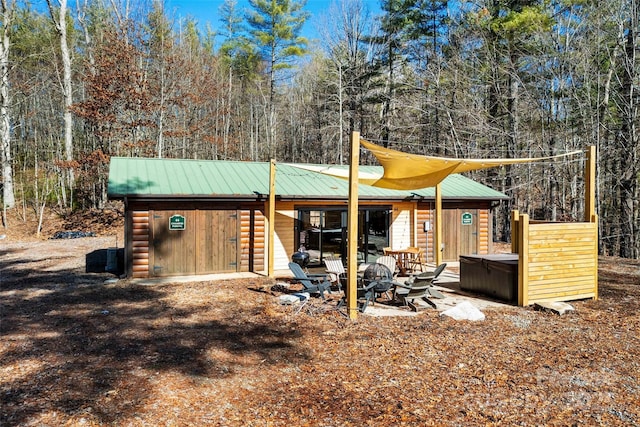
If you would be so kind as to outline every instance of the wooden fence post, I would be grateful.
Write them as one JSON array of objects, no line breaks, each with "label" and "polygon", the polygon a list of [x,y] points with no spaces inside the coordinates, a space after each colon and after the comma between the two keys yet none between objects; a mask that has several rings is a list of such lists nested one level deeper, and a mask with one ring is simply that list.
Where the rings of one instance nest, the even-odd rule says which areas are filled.
[{"label": "wooden fence post", "polygon": [[526,213],[519,216],[518,226],[518,263],[518,303],[520,306],[524,306],[528,305],[529,296],[528,295],[528,267],[529,245],[529,217]]},{"label": "wooden fence post", "polygon": [[595,224],[596,227],[594,232],[596,241],[594,246],[594,255],[593,253],[594,258],[593,263],[594,261],[594,291],[595,293],[594,297],[594,301],[598,299],[599,288],[598,277],[598,241],[597,241],[599,233],[598,231],[599,221],[598,215],[594,214],[591,218],[591,222]]},{"label": "wooden fence post", "polygon": [[518,253],[518,230],[519,210],[513,210],[511,217],[511,253]]},{"label": "wooden fence post", "polygon": [[585,204],[584,221],[588,222],[592,221],[595,214],[596,214],[595,209],[596,167],[596,153],[595,146],[588,146],[585,174]]}]

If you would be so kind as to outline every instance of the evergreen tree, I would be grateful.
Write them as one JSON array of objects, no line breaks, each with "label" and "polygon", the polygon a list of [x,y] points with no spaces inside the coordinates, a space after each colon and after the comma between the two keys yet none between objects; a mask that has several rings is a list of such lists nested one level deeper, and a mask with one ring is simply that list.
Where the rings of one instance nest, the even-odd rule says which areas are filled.
[{"label": "evergreen tree", "polygon": [[257,48],[266,64],[266,71],[268,75],[268,100],[266,108],[267,112],[268,142],[268,158],[275,158],[276,152],[276,127],[277,121],[275,116],[276,84],[280,71],[292,68],[295,60],[306,53],[307,40],[299,34],[309,14],[303,11],[305,1],[277,0],[248,0],[253,9],[247,16],[252,41]]}]

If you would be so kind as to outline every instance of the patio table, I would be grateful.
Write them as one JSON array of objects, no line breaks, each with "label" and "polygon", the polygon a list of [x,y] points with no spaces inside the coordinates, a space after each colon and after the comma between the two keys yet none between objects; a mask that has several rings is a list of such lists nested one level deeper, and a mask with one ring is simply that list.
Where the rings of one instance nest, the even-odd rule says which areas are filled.
[{"label": "patio table", "polygon": [[396,259],[397,266],[401,276],[406,276],[407,272],[412,270],[413,265],[420,261],[418,259],[420,252],[418,248],[407,248],[399,250],[386,250],[384,254],[392,256]]}]

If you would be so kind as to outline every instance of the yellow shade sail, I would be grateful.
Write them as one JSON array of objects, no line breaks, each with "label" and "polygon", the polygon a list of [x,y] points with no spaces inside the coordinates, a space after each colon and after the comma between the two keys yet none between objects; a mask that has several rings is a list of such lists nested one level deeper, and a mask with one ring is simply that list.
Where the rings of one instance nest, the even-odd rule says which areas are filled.
[{"label": "yellow shade sail", "polygon": [[372,152],[384,169],[384,174],[380,177],[359,177],[360,183],[384,188],[400,190],[407,190],[431,187],[435,186],[451,174],[483,169],[505,165],[542,161],[582,153],[581,150],[554,156],[531,158],[507,159],[457,159],[426,156],[406,153],[382,147],[360,138],[360,145]]}]

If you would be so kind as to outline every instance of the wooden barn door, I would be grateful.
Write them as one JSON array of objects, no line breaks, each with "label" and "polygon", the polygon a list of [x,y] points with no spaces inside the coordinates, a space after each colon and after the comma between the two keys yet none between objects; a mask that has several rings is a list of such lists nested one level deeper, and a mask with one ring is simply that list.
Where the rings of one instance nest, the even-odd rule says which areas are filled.
[{"label": "wooden barn door", "polygon": [[478,239],[479,221],[477,209],[445,209],[443,212],[443,241],[445,245],[443,256],[443,260],[448,261],[457,261],[461,255],[478,253]]},{"label": "wooden barn door", "polygon": [[236,210],[225,210],[221,211],[213,210],[198,211],[197,236],[197,265],[196,263],[197,274],[202,274],[222,272],[232,272],[237,271],[238,267],[237,257],[238,215]]},{"label": "wooden barn door", "polygon": [[167,211],[152,211],[152,234],[151,239],[152,253],[150,261],[151,275],[156,277],[227,272],[237,271],[237,260],[238,254],[237,247],[238,221],[237,210],[167,210]]},{"label": "wooden barn door", "polygon": [[465,209],[467,210],[458,209],[459,234],[458,232],[459,240],[458,255],[473,254],[478,254],[478,239],[479,221],[477,209]]},{"label": "wooden barn door", "polygon": [[443,258],[444,261],[458,260],[458,232],[457,209],[443,209],[443,241],[444,245]]},{"label": "wooden barn door", "polygon": [[[152,211],[150,216],[152,221],[151,231],[152,255],[150,262],[150,275],[155,276],[167,276],[196,274],[196,259],[195,240],[196,236],[195,219],[195,211],[185,210],[168,210],[166,211]],[[170,227],[171,217],[175,220],[184,219],[184,227],[179,226]]]}]

